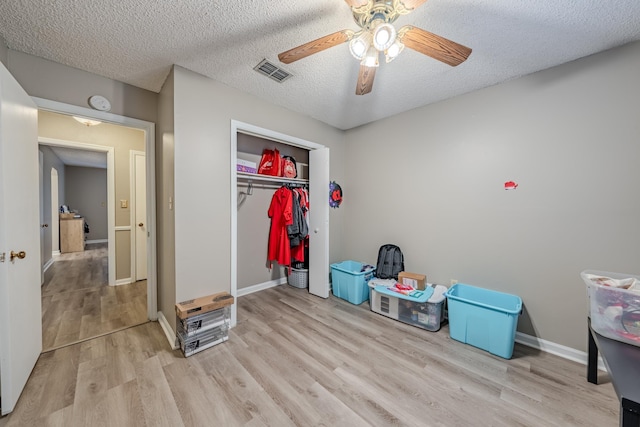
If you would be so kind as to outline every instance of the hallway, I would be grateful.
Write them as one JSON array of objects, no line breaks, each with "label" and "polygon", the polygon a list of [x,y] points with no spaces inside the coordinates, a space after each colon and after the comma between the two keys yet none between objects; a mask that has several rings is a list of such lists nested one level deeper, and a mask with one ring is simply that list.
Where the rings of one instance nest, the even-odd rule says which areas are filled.
[{"label": "hallway", "polygon": [[113,287],[108,285],[108,259],[106,243],[87,244],[85,251],[61,254],[46,272],[42,293],[43,352],[69,345],[146,322],[147,318],[147,280]]}]

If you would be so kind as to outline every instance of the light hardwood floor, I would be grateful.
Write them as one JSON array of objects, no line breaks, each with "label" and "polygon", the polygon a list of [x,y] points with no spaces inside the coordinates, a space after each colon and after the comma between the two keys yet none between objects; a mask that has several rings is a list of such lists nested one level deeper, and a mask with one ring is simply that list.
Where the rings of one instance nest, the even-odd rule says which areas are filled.
[{"label": "light hardwood floor", "polygon": [[142,323],[147,321],[146,281],[141,281],[131,284],[112,287],[108,285],[108,256],[106,243],[88,244],[85,251],[61,254],[45,274],[45,282],[42,287],[43,350],[46,351],[57,348]]},{"label": "light hardwood floor", "polygon": [[600,373],[602,385],[587,383],[585,366],[516,344],[513,359],[506,360],[449,339],[447,326],[434,333],[400,323],[369,311],[368,302],[356,307],[332,296],[326,300],[312,296],[305,290],[283,285],[238,299],[238,325],[230,331],[230,340],[185,359],[179,350],[172,351],[158,323],[148,323],[42,355],[13,414],[0,420],[0,427],[31,426],[363,426],[616,426],[618,422],[618,401],[605,373]]}]

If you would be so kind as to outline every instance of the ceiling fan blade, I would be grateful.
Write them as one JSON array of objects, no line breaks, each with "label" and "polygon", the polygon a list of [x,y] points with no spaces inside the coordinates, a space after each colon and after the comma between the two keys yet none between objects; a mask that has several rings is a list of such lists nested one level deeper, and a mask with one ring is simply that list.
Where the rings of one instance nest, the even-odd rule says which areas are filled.
[{"label": "ceiling fan blade", "polygon": [[413,10],[415,9],[427,1],[428,0],[401,0],[404,5],[406,9]]},{"label": "ceiling fan blade", "polygon": [[411,26],[407,26],[408,28],[404,33],[401,40],[403,44],[407,47],[452,66],[456,66],[465,61],[471,53],[472,49],[437,35],[416,27]]},{"label": "ceiling fan blade", "polygon": [[361,64],[356,89],[356,95],[364,95],[372,91],[373,83],[375,77],[376,67],[368,67]]},{"label": "ceiling fan blade", "polygon": [[319,52],[350,40],[353,36],[353,31],[349,30],[342,30],[304,44],[279,54],[278,57],[280,61],[286,64],[293,62]]},{"label": "ceiling fan blade", "polygon": [[369,2],[366,0],[345,0],[345,1],[349,6],[353,8],[356,7],[356,8],[367,4]]}]

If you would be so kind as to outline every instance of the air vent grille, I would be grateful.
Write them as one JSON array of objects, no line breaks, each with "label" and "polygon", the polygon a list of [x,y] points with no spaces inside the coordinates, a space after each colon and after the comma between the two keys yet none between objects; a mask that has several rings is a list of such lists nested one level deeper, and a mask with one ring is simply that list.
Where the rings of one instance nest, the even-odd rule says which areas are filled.
[{"label": "air vent grille", "polygon": [[253,68],[255,70],[271,78],[276,81],[281,83],[291,77],[292,77],[292,74],[278,67],[272,63],[265,59]]}]

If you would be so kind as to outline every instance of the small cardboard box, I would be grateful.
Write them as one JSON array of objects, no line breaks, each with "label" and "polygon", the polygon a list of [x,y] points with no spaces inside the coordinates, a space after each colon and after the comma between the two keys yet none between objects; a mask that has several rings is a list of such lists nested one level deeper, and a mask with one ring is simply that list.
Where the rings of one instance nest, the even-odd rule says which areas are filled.
[{"label": "small cardboard box", "polygon": [[424,290],[426,282],[426,275],[407,272],[400,272],[398,275],[398,282],[402,284],[409,285],[413,286],[415,289]]},{"label": "small cardboard box", "polygon": [[59,215],[60,219],[73,219],[75,214],[73,213],[60,213]]},{"label": "small cardboard box", "polygon": [[175,308],[176,310],[176,315],[181,319],[185,319],[200,314],[225,307],[234,303],[234,297],[227,292],[222,292],[216,294],[185,301],[176,304]]}]

